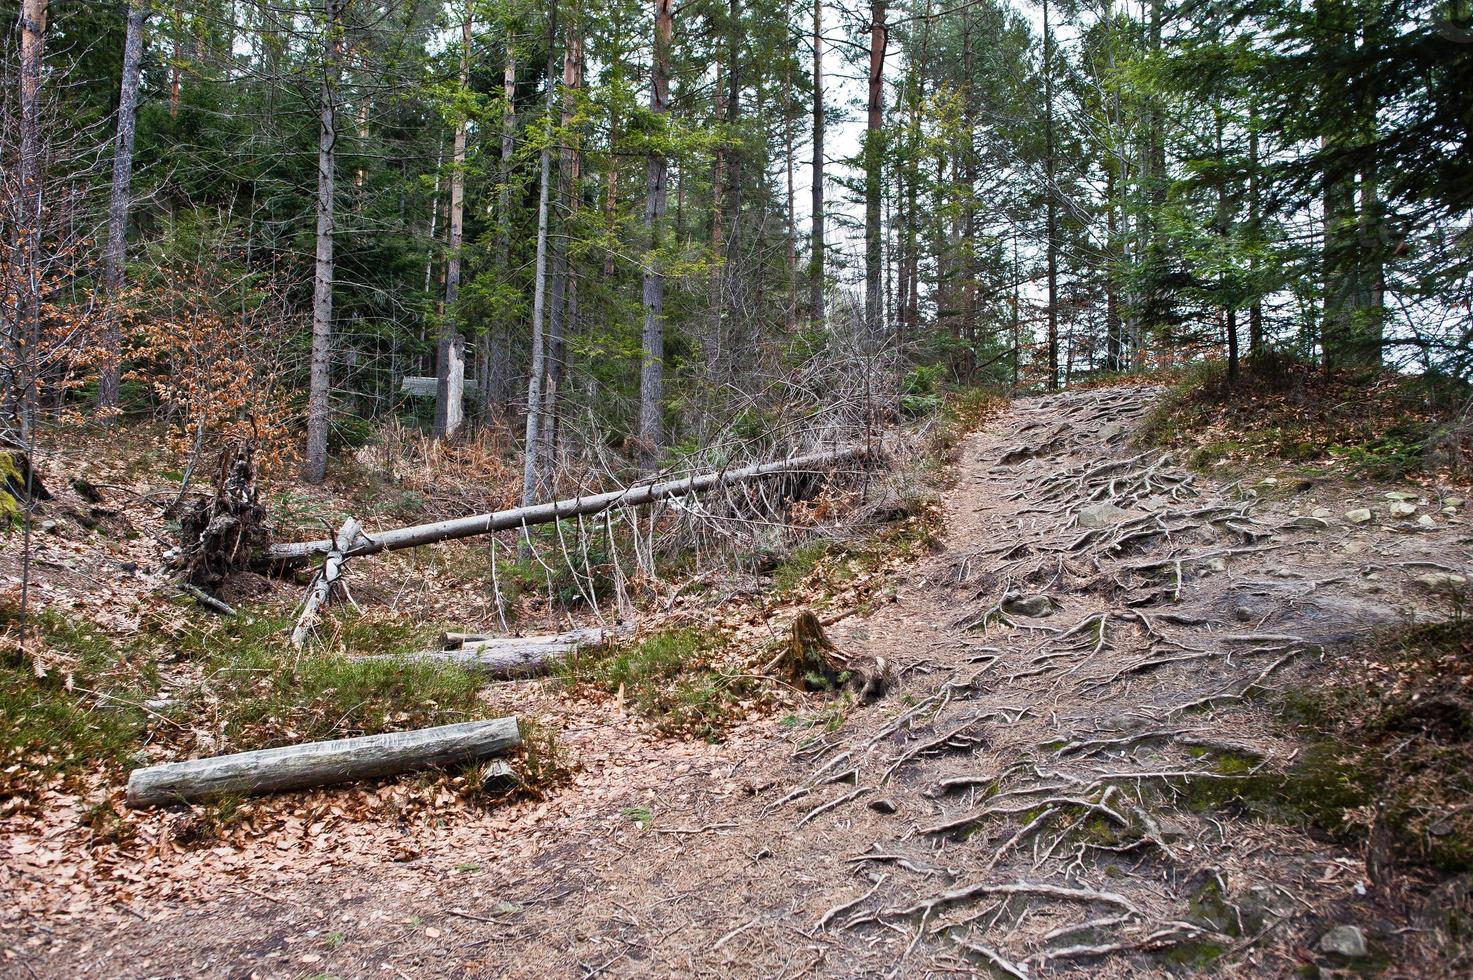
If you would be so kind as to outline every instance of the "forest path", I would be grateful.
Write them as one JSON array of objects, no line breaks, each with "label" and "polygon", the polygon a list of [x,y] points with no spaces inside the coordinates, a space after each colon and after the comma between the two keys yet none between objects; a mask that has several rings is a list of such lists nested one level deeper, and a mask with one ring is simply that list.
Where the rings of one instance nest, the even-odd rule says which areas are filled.
[{"label": "forest path", "polygon": [[947,503],[945,547],[898,584],[896,599],[867,620],[847,619],[830,631],[840,649],[886,657],[900,671],[896,687],[876,704],[850,709],[837,731],[759,722],[717,747],[650,747],[641,759],[590,756],[607,732],[568,733],[587,769],[573,788],[586,809],[551,821],[539,811],[439,835],[419,833],[408,861],[374,852],[310,867],[317,841],[276,842],[297,860],[214,869],[217,899],[199,904],[157,901],[88,924],[73,923],[36,963],[60,975],[405,976],[758,976],[1163,974],[1186,967],[1247,975],[1288,973],[1311,952],[1326,926],[1381,915],[1364,896],[1362,859],[1297,829],[1235,816],[1218,787],[1289,765],[1299,747],[1274,734],[1272,700],[1249,695],[1334,664],[1324,645],[1371,627],[1446,614],[1411,581],[1431,568],[1473,566],[1467,527],[1452,520],[1348,522],[1340,515],[1361,502],[1388,511],[1383,495],[1264,484],[1262,496],[1200,478],[1130,441],[1151,393],[1123,387],[1026,400],[963,444]]}]

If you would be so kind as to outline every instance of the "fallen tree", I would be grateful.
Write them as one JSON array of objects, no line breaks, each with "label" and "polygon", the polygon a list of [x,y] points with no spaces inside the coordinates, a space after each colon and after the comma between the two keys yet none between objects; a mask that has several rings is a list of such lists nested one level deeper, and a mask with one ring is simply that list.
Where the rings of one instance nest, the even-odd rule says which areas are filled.
[{"label": "fallen tree", "polygon": [[817,470],[865,457],[870,451],[863,447],[850,447],[733,469],[709,472],[661,482],[641,484],[619,490],[385,531],[371,536],[364,533],[357,521],[350,518],[332,539],[271,545],[265,555],[270,562],[288,563],[324,554],[325,562],[313,580],[290,640],[294,646],[301,647],[315,626],[320,608],[327,604],[349,558],[555,522],[561,519],[594,515],[615,507],[639,506],[663,499],[705,492],[724,485],[775,475]]},{"label": "fallen tree", "polygon": [[474,761],[503,753],[522,745],[518,718],[508,717],[414,730],[290,746],[135,769],[128,779],[126,798],[130,806],[143,807],[224,796],[256,794],[308,788],[336,783],[397,774],[406,770]]},{"label": "fallen tree", "polygon": [[[450,540],[545,524],[568,518],[593,515],[615,507],[644,505],[663,499],[705,492],[721,486],[773,475],[820,469],[863,458],[870,452],[863,446],[844,448],[727,470],[720,470],[662,482],[642,484],[619,490],[379,532],[372,535],[360,534],[358,540],[340,554],[345,558],[409,548]],[[338,542],[332,538],[270,545],[265,554],[270,561],[290,561],[335,553]]]},{"label": "fallen tree", "polygon": [[[447,634],[447,648],[364,659],[404,659],[423,662],[446,663],[485,673],[491,678],[504,680],[537,675],[548,671],[569,654],[582,649],[598,646],[626,633],[622,630],[593,628],[574,630],[561,634],[547,636],[495,638]],[[450,646],[458,637],[459,646]]]}]

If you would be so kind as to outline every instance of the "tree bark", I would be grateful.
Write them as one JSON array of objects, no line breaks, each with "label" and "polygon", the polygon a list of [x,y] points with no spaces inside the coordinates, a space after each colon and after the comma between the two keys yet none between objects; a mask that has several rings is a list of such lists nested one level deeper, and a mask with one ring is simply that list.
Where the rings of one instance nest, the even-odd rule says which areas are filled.
[{"label": "tree bark", "polygon": [[[870,452],[863,446],[843,448],[738,468],[698,474],[656,483],[647,483],[599,494],[576,497],[473,516],[380,532],[364,538],[360,543],[341,552],[346,557],[405,549],[443,541],[544,524],[567,518],[593,515],[619,506],[639,506],[667,498],[702,493],[719,486],[780,474],[812,471],[866,458]],[[266,554],[267,560],[290,561],[332,553],[336,543],[332,538],[322,540],[271,545]]]},{"label": "tree bark", "polygon": [[1058,247],[1056,174],[1053,90],[1053,38],[1050,20],[1050,6],[1048,0],[1043,1],[1045,111],[1045,183],[1047,238],[1046,249],[1047,281],[1047,324],[1048,388],[1056,390],[1060,387],[1057,287],[1057,265]]},{"label": "tree bark", "polygon": [[322,482],[326,473],[328,432],[330,420],[331,340],[334,278],[335,180],[337,125],[337,96],[342,46],[341,0],[325,0],[325,20],[322,44],[323,75],[319,96],[319,131],[316,245],[310,374],[307,413],[307,445],[302,474],[303,481],[314,484]]},{"label": "tree bark", "polygon": [[[503,68],[503,98],[497,215],[497,268],[504,277],[510,274],[510,246],[512,227],[512,168],[515,150],[516,124],[515,96],[517,75],[514,46],[509,36],[506,41],[506,59]],[[510,402],[510,378],[511,372],[510,341],[500,317],[490,331],[490,349],[487,354],[487,368],[482,383],[483,411],[486,416],[498,415],[506,410]]]},{"label": "tree bark", "polygon": [[136,769],[130,774],[125,798],[131,807],[148,807],[193,800],[294,790],[396,774],[410,769],[450,765],[495,756],[519,747],[522,742],[518,718],[508,717],[402,732],[303,744]]},{"label": "tree bark", "polygon": [[576,7],[567,27],[564,56],[561,125],[562,135],[555,210],[560,214],[561,231],[552,242],[553,286],[550,299],[550,323],[546,357],[546,380],[543,398],[542,436],[543,440],[542,464],[546,469],[545,481],[550,485],[555,464],[559,424],[558,407],[566,354],[565,333],[576,312],[577,289],[568,253],[569,232],[578,204],[579,155],[574,134],[577,95],[582,85],[583,47]]},{"label": "tree bark", "polygon": [[[655,471],[665,440],[663,414],[664,322],[664,277],[660,252],[662,244],[661,226],[666,207],[667,187],[667,161],[662,151],[649,154],[647,169],[645,221],[650,249],[645,261],[642,294],[644,312],[638,438],[641,465],[645,472]],[[673,0],[654,0],[654,45],[652,65],[650,110],[661,121],[669,112],[670,54],[673,31]]]},{"label": "tree bark", "polygon": [[[124,281],[127,232],[131,201],[130,194],[144,28],[148,13],[143,0],[135,0],[128,9],[108,214],[108,236],[104,259],[103,283],[109,307],[104,313],[102,348],[103,362],[99,379],[98,408],[105,410],[115,409],[119,402],[122,348],[121,335],[115,306]],[[104,413],[105,421],[111,422],[115,417],[111,410]]]},{"label": "tree bark", "polygon": [[374,659],[396,660],[448,664],[477,671],[495,679],[502,680],[533,676],[547,672],[568,655],[584,648],[597,646],[618,635],[618,631],[593,628],[576,630],[553,636],[477,638],[461,643],[458,647],[388,655]]},{"label": "tree bark", "polygon": [[823,323],[825,316],[825,226],[824,201],[824,153],[825,119],[823,96],[822,31],[822,0],[813,0],[813,26],[811,42],[813,57],[813,108],[811,214],[810,294],[809,301],[811,325],[816,327]]},{"label": "tree bark", "polygon": [[883,170],[882,136],[883,114],[883,67],[888,37],[885,0],[872,0],[871,11],[866,130],[864,139],[865,179],[865,321],[869,344],[878,343],[884,318],[883,271],[883,248],[881,215]]},{"label": "tree bark", "polygon": [[558,0],[551,0],[548,25],[547,46],[545,119],[546,131],[540,158],[539,202],[532,317],[531,344],[524,451],[523,498],[524,507],[536,499],[542,473],[540,459],[542,444],[542,401],[546,366],[544,328],[548,273],[548,260],[553,124],[556,95],[556,48]]},{"label": "tree bark", "polygon": [[[466,148],[468,120],[463,114],[456,120],[450,190],[449,235],[441,332],[438,345],[435,433],[441,439],[454,439],[459,433],[464,420],[465,337],[460,328],[456,308],[462,272]],[[473,12],[469,1],[463,16],[459,82],[462,93],[468,88],[470,47],[472,42]]]}]

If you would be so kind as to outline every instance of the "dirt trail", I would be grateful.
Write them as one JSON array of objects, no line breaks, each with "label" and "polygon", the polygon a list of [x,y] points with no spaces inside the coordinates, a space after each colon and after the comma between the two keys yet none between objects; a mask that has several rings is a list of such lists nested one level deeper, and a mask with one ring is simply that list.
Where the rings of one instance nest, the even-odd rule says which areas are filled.
[{"label": "dirt trail", "polygon": [[[897,687],[876,705],[852,709],[837,732],[765,722],[676,758],[653,745],[647,762],[590,758],[599,733],[570,734],[590,767],[584,782],[612,787],[575,819],[537,828],[535,813],[504,835],[467,827],[435,838],[404,864],[367,854],[352,867],[235,881],[222,872],[218,903],[193,908],[148,901],[93,923],[71,923],[34,944],[37,975],[680,976],[1160,974],[1193,968],[1243,975],[1283,974],[1309,959],[1324,928],[1344,921],[1393,932],[1398,925],[1365,894],[1362,858],[1290,828],[1245,820],[1200,804],[1217,784],[1289,764],[1297,747],[1276,738],[1258,691],[1334,666],[1333,642],[1373,626],[1446,613],[1411,583],[1432,568],[1473,566],[1468,527],[1452,518],[1389,520],[1380,492],[1352,501],[1315,490],[1254,495],[1192,476],[1158,452],[1135,449],[1129,436],[1146,407],[1140,390],[1114,389],[1026,401],[964,444],[948,500],[945,550],[898,585],[897,600],[867,620],[848,619],[831,631],[840,648],[886,657],[901,671]],[[1382,510],[1370,525],[1351,525],[1341,515],[1356,502]],[[653,817],[642,831],[629,818],[637,804]]]}]

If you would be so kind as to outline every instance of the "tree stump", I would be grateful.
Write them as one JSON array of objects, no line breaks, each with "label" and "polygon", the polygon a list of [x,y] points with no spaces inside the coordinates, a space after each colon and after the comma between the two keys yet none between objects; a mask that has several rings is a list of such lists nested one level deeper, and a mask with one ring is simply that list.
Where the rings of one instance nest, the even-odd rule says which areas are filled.
[{"label": "tree stump", "polygon": [[208,499],[194,501],[178,509],[181,543],[179,563],[186,583],[210,591],[215,590],[225,578],[248,567],[256,555],[269,544],[266,509],[258,503],[253,447],[248,444],[222,452],[217,475],[215,493]]},{"label": "tree stump", "polygon": [[765,673],[779,677],[795,687],[808,691],[835,691],[843,689],[854,691],[861,703],[870,703],[884,695],[894,677],[884,658],[864,658],[847,655],[838,649],[826,634],[821,620],[810,610],[803,610],[795,617],[783,647],[765,669]]}]

